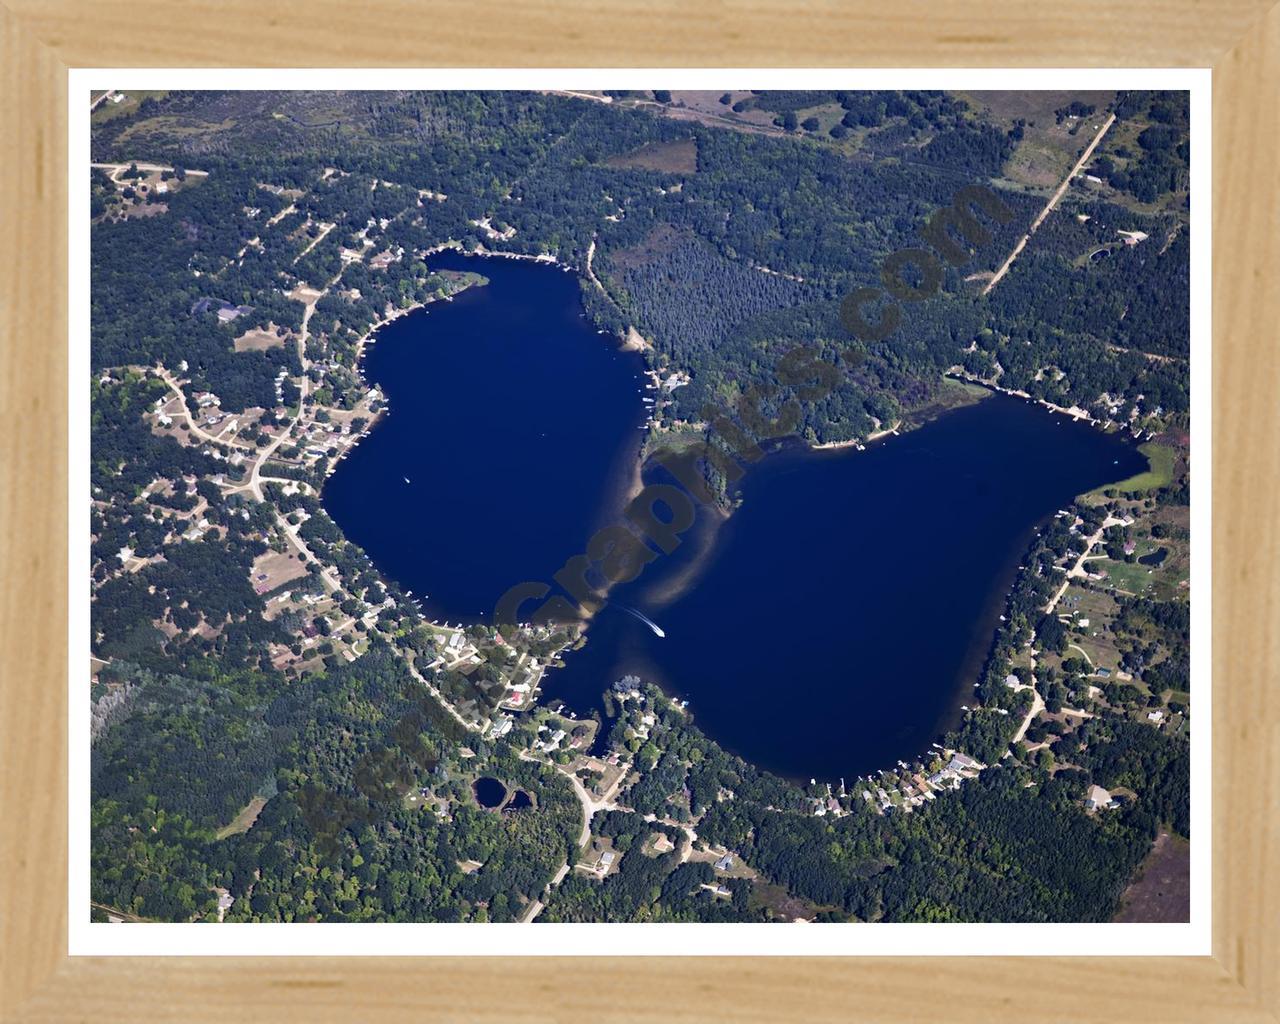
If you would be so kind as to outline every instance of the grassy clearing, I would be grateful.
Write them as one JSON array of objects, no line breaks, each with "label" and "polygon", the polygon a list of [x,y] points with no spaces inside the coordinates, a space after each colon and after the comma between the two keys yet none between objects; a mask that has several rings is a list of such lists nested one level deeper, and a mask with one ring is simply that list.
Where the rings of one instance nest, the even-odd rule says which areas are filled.
[{"label": "grassy clearing", "polygon": [[231,823],[218,830],[215,836],[220,841],[232,835],[244,833],[250,829],[267,803],[266,799],[256,795],[236,816]]},{"label": "grassy clearing", "polygon": [[1123,894],[1121,908],[1116,920],[1123,922],[1183,922],[1189,920],[1190,892],[1190,844],[1183,838],[1162,832],[1157,838],[1150,853],[1140,866],[1134,879]]},{"label": "grassy clearing", "polygon": [[1177,454],[1174,448],[1152,442],[1148,442],[1138,447],[1140,452],[1148,459],[1148,469],[1125,480],[1096,489],[1093,493],[1100,493],[1106,491],[1115,491],[1125,493],[1143,493],[1165,487],[1172,481]]},{"label": "grassy clearing", "polygon": [[[1023,137],[1002,171],[1005,180],[1026,188],[1041,190],[1055,187],[1067,173],[1106,115],[1102,113],[1115,96],[1112,92],[1041,91],[1007,93],[977,91],[957,94],[978,110],[983,110],[1004,127],[1011,127],[1017,119],[1023,121]],[[1058,123],[1054,111],[1076,100],[1093,105],[1097,112],[1089,117]]]},{"label": "grassy clearing", "polygon": [[993,394],[989,389],[964,381],[959,381],[949,378],[942,378],[937,388],[924,405],[908,410],[905,425],[909,427],[920,426],[954,409],[970,405],[988,398]]},{"label": "grassy clearing", "polygon": [[1105,569],[1108,575],[1107,582],[1103,585],[1108,585],[1122,592],[1138,596],[1149,596],[1154,584],[1153,573],[1149,567],[1140,564],[1115,561],[1110,559],[1090,563],[1095,572],[1099,568]]},{"label": "grassy clearing", "polygon": [[697,169],[697,144],[693,138],[669,142],[648,143],[629,153],[606,160],[605,165],[613,168],[646,170],[675,173],[695,173]]},{"label": "grassy clearing", "polygon": [[236,352],[253,351],[263,351],[275,347],[283,347],[284,339],[277,335],[274,329],[253,329],[234,339],[233,345]]}]

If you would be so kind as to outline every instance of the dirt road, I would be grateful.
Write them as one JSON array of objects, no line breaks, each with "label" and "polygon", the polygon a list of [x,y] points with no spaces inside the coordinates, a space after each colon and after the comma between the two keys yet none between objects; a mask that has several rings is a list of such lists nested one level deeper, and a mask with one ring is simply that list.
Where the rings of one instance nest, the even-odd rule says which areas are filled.
[{"label": "dirt road", "polygon": [[[134,163],[91,163],[92,168],[101,169],[109,171],[111,179],[115,182],[117,174],[134,166],[141,172],[157,172],[174,171],[174,167],[170,166],[139,162]],[[208,176],[209,171],[186,169],[185,174],[192,176]]]},{"label": "dirt road", "polygon": [[202,440],[219,445],[247,450],[251,447],[235,438],[229,440],[210,434],[199,427],[187,405],[185,395],[176,381],[166,368],[161,367],[157,371],[159,375],[177,396],[180,406],[180,413],[187,423],[191,433]]},{"label": "dirt road", "polygon": [[1071,182],[1089,160],[1097,146],[1117,118],[1113,112],[1108,117],[1084,152],[1035,219],[1026,234],[1022,237],[996,273],[983,289],[981,295],[987,295],[1004,276],[1030,239],[1069,188]]}]

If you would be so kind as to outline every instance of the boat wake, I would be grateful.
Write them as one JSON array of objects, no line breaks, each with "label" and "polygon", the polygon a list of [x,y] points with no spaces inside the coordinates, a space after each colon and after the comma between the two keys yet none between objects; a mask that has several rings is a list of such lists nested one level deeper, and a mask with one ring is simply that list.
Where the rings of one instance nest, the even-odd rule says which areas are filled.
[{"label": "boat wake", "polygon": [[641,612],[628,606],[618,605],[620,609],[629,613],[650,627],[654,634],[660,638],[665,638],[666,634],[659,626]]}]

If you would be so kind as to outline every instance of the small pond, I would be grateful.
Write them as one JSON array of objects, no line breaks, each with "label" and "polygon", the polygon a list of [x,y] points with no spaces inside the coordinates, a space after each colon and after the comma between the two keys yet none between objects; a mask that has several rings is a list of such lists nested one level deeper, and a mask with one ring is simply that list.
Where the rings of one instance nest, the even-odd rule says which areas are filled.
[{"label": "small pond", "polygon": [[480,777],[475,780],[472,787],[477,801],[482,807],[491,808],[500,806],[506,798],[507,790],[503,783],[493,777]]},{"label": "small pond", "polygon": [[1138,563],[1149,566],[1158,566],[1162,564],[1168,553],[1168,548],[1160,547],[1154,551],[1138,558]]}]

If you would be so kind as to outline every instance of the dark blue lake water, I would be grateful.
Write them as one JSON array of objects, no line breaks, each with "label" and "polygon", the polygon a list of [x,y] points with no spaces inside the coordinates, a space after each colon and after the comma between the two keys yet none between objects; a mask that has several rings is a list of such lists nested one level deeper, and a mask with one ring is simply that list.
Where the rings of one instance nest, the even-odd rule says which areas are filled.
[{"label": "dark blue lake water", "polygon": [[[673,555],[660,558],[637,581],[617,588],[590,628],[587,645],[544,679],[544,695],[589,714],[612,680],[637,673],[688,700],[697,722],[716,741],[762,767],[793,778],[847,779],[919,754],[953,723],[988,649],[1013,574],[1037,527],[1076,495],[1142,470],[1146,460],[1129,444],[1020,400],[994,396],[863,451],[781,451],[751,470],[742,486],[742,507],[726,522],[705,513]],[[426,599],[425,611],[449,620],[489,618],[497,598],[515,582],[549,579],[599,526],[617,516],[634,466],[643,414],[639,357],[620,352],[582,318],[574,276],[528,262],[449,256],[432,262],[433,269],[479,268],[492,284],[392,323],[366,358],[366,375],[389,393],[393,410],[330,480],[323,502],[340,525],[387,574]],[[667,636],[660,638],[622,607],[635,607],[657,621]]]},{"label": "dark blue lake water", "polygon": [[361,545],[380,569],[415,594],[429,618],[475,621],[491,615],[498,597],[517,581],[548,579],[614,513],[633,475],[646,416],[639,392],[647,381],[639,355],[619,351],[616,340],[599,334],[583,316],[576,276],[553,267],[503,258],[485,259],[444,252],[430,259],[431,270],[473,270],[484,274],[491,282],[400,318],[382,328],[363,358],[364,375],[389,397],[390,412],[339,467],[323,489],[323,504],[349,538]]}]

